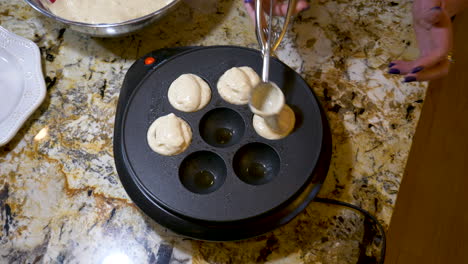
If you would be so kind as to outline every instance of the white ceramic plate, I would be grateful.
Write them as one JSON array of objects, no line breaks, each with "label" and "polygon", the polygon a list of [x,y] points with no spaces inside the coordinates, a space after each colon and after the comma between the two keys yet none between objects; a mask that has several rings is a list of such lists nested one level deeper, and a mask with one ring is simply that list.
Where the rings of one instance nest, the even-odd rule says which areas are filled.
[{"label": "white ceramic plate", "polygon": [[35,43],[29,40],[12,33],[0,26],[0,146],[9,142],[15,135],[27,119],[38,107],[43,102],[46,93],[46,89],[41,67],[41,59],[39,49]]}]

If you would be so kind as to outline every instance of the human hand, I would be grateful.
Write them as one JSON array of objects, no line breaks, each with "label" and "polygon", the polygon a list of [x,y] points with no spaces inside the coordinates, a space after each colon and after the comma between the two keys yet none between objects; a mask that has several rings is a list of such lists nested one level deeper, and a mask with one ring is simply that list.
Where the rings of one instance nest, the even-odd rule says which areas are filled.
[{"label": "human hand", "polygon": [[[273,14],[279,16],[283,16],[287,14],[288,5],[288,1],[284,1],[273,0]],[[244,0],[244,4],[248,13],[253,20],[255,20],[255,1],[257,0]],[[305,0],[297,0],[296,7],[295,11],[294,9],[294,14],[296,14],[302,11],[309,9],[310,7],[309,3]],[[263,2],[263,8],[265,12],[269,12],[270,5],[270,1],[268,0],[262,0]]]},{"label": "human hand", "polygon": [[411,61],[400,61],[402,60],[392,61],[389,65],[389,74],[399,74],[404,75],[404,82],[423,81],[436,79],[448,74],[450,63],[448,57],[452,48],[452,24],[448,13],[445,7],[445,1],[437,0],[415,0],[413,4],[413,25],[420,53],[419,59]]}]

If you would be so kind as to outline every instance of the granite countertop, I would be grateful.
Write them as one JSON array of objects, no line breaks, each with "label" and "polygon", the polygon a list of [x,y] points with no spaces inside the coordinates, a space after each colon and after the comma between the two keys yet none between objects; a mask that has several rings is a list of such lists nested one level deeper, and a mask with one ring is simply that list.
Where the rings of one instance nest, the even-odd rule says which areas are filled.
[{"label": "granite countertop", "polygon": [[[112,143],[114,115],[120,88],[126,71],[137,58],[157,48],[190,45],[217,45],[221,44],[257,47],[252,25],[240,0],[209,1],[206,7],[193,9],[184,3],[172,14],[153,26],[132,36],[112,39],[93,38],[68,30],[39,14],[22,1],[0,0],[0,24],[9,31],[32,40],[40,47],[47,90],[47,98],[10,143],[0,149],[0,261],[4,263],[101,263],[115,259],[132,263],[355,263],[359,260],[369,264],[378,254],[378,241],[370,241],[369,234],[375,231],[365,224],[362,216],[350,210],[314,203],[292,221],[279,229],[256,238],[238,242],[219,243],[201,242],[182,238],[149,219],[130,201],[119,181],[114,165]],[[278,57],[300,73],[308,82],[323,105],[330,122],[334,144],[332,162],[327,179],[319,195],[353,203],[373,213],[387,228],[390,220],[427,86],[423,83],[403,84],[400,78],[385,74],[388,62],[396,58],[410,58],[417,55],[411,24],[411,0],[382,1],[360,0],[314,0],[311,9],[296,17],[296,22],[278,52]]]}]

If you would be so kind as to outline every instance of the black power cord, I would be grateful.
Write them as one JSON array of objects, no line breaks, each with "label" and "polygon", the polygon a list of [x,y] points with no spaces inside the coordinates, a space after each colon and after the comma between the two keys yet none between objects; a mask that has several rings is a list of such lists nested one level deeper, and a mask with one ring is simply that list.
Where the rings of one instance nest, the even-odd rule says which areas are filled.
[{"label": "black power cord", "polygon": [[381,248],[380,257],[378,264],[383,264],[385,259],[386,247],[386,235],[384,229],[380,223],[376,218],[376,217],[372,215],[367,211],[355,205],[348,203],[332,199],[326,198],[315,197],[313,201],[313,202],[317,202],[327,204],[331,204],[338,205],[350,208],[358,211],[370,219],[371,219],[374,224],[378,229],[382,236]]}]

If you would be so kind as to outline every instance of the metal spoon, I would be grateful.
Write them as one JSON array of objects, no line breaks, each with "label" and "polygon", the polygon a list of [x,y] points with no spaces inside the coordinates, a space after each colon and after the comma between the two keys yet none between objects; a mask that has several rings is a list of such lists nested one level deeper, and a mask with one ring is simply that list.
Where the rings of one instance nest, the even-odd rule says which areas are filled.
[{"label": "metal spoon", "polygon": [[[280,132],[281,128],[279,127],[278,116],[285,104],[285,98],[281,89],[274,83],[269,81],[269,65],[271,52],[276,50],[285,34],[292,12],[296,4],[296,0],[289,0],[288,10],[281,34],[277,38],[276,42],[272,47],[271,43],[272,33],[272,20],[273,0],[270,0],[270,6],[268,20],[265,19],[261,0],[256,0],[256,27],[257,39],[262,48],[263,63],[262,74],[262,82],[252,89],[249,101],[249,106],[252,112],[264,118],[265,122],[272,130]],[[268,29],[265,28],[265,23],[267,23]]]}]

